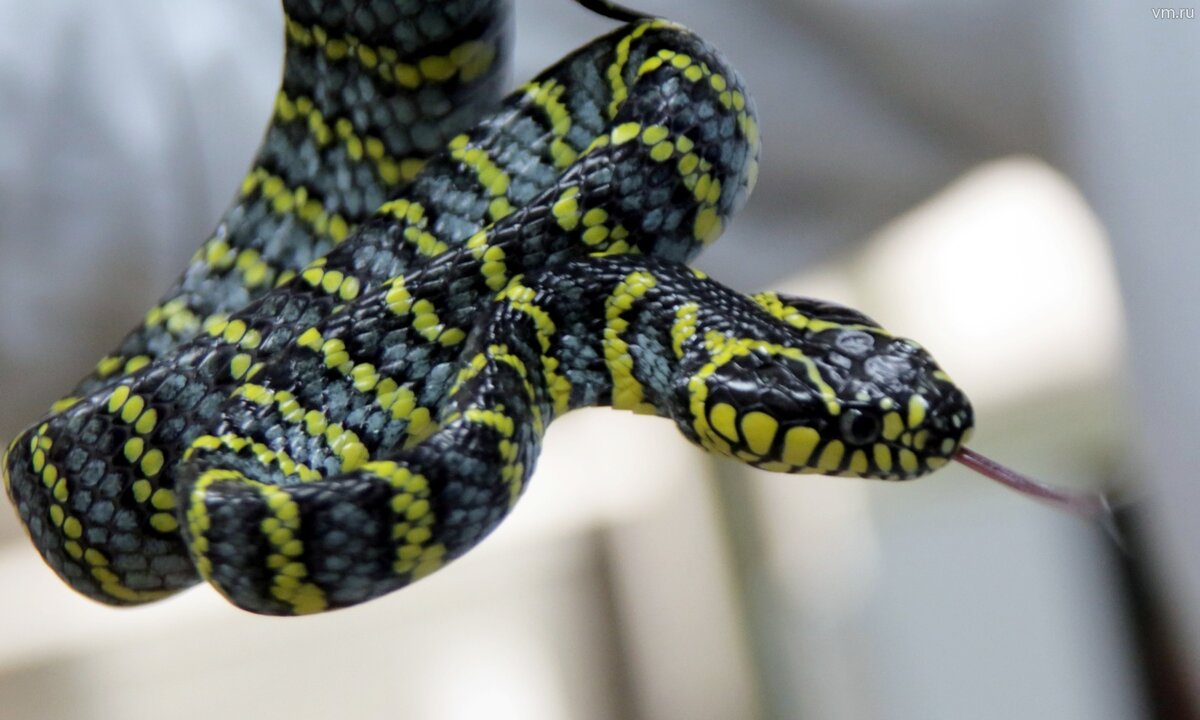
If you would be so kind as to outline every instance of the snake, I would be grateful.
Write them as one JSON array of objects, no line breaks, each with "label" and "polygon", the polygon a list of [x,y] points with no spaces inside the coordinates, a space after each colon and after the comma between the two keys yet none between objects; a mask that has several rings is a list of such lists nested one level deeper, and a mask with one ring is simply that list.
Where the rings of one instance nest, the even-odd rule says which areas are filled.
[{"label": "snake", "polygon": [[781,293],[741,294],[686,264],[719,236],[745,202],[756,181],[761,144],[754,102],[740,76],[716,48],[685,27],[595,0],[584,3],[622,22],[502,98],[498,89],[510,48],[510,8],[501,0],[283,0],[286,45],[282,81],[266,136],[232,203],[173,286],[93,372],[9,445],[3,463],[5,489],[39,554],[70,587],[96,601],[124,607],[158,600],[205,580],[239,609],[266,615],[300,615],[352,606],[406,586],[459,558],[495,529],[526,490],[549,423],[575,408],[602,406],[671,418],[686,439],[708,451],[768,471],[908,481],[958,459],[975,423],[970,402],[925,349],[852,308]]}]

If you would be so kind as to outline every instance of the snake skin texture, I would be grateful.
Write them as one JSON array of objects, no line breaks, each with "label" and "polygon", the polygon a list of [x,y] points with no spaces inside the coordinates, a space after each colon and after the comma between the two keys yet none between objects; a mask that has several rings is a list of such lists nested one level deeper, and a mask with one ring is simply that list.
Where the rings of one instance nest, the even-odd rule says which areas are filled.
[{"label": "snake skin texture", "polygon": [[973,421],[969,402],[918,344],[891,335],[852,309],[771,293],[745,298],[683,265],[720,233],[754,187],[759,145],[754,107],[739,77],[714,48],[679,25],[656,19],[634,22],[583,47],[520,88],[486,115],[505,47],[506,8],[500,2],[286,2],[287,56],[275,117],[239,196],[175,287],[78,389],[12,443],[4,460],[6,490],[45,561],[77,591],[102,602],[126,605],[156,600],[204,579],[240,608],[263,614],[304,614],[352,605],[405,586],[464,554],[498,525],[528,485],[547,424],[572,408],[601,405],[673,418],[686,438],[711,451],[769,470],[908,479],[938,468],[964,443]]},{"label": "snake skin texture", "polygon": [[[112,384],[199,333],[202,328],[261,296],[340,244],[353,230],[417,174],[427,159],[496,104],[507,46],[508,11],[502,0],[434,3],[430,2],[289,0],[285,2],[286,50],[282,80],[270,126],[236,200],[176,283],[147,314],[145,320],[71,394],[80,397]],[[401,250],[397,271],[411,258]]]}]

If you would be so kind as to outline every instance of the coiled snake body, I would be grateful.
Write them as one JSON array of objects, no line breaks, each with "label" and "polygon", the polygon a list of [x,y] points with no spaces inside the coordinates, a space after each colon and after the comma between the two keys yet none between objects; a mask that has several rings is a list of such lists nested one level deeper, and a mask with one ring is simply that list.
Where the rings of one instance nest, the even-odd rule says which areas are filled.
[{"label": "coiled snake body", "polygon": [[686,437],[709,450],[770,470],[906,479],[937,469],[957,451],[973,422],[969,402],[923,350],[846,307],[770,293],[745,298],[681,264],[716,237],[750,192],[756,172],[758,137],[753,105],[736,73],[699,37],[663,19],[634,22],[586,46],[523,86],[483,119],[505,51],[503,3],[486,1],[286,0],[287,54],[274,120],[237,200],[171,292],[77,390],[11,444],[4,462],[6,488],[42,557],[75,589],[102,602],[133,605],[162,597],[204,578],[244,610],[272,614],[301,614],[355,604],[406,585],[465,553],[498,524],[526,487],[547,423],[576,406],[602,405],[671,417]]}]

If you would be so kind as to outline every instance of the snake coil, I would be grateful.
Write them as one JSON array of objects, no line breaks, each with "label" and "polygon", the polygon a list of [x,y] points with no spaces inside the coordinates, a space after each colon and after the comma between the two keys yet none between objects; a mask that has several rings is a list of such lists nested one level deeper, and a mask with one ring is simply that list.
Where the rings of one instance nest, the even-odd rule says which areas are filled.
[{"label": "snake coil", "polygon": [[4,460],[6,489],[44,560],[72,587],[95,600],[123,606],[156,600],[204,579],[244,610],[269,614],[301,614],[352,605],[404,586],[468,551],[500,522],[527,486],[547,424],[572,408],[600,405],[671,417],[687,439],[713,452],[770,470],[906,480],[939,468],[957,453],[972,425],[971,405],[923,349],[851,309],[777,293],[742,296],[683,265],[723,230],[754,186],[759,146],[755,108],[737,73],[702,38],[664,19],[638,19],[574,52],[496,105],[497,78],[507,52],[505,3],[492,1],[284,0],[287,53],[272,124],[233,204],[178,281],[135,330],[66,398],[12,443]]}]

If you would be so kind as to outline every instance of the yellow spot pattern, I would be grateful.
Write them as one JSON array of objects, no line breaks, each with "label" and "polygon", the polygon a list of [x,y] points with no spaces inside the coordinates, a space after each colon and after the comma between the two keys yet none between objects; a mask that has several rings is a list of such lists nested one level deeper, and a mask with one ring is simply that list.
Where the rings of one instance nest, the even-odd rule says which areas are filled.
[{"label": "yellow spot pattern", "polygon": [[554,80],[549,80],[543,83],[531,82],[522,87],[527,98],[535,105],[542,108],[550,122],[552,138],[550,144],[550,153],[556,168],[562,170],[572,164],[578,157],[578,153],[566,140],[566,135],[571,131],[572,119],[569,111],[560,99],[566,87]]},{"label": "yellow spot pattern", "polygon": [[[147,602],[168,596],[173,591],[153,591],[137,590],[123,584],[120,577],[109,568],[109,560],[105,554],[87,545],[83,538],[83,523],[66,509],[71,496],[66,477],[60,474],[56,465],[49,461],[49,453],[54,443],[47,433],[50,427],[44,423],[30,436],[31,468],[35,474],[41,477],[43,485],[50,494],[52,500],[48,510],[50,522],[60,531],[64,550],[72,559],[85,565],[90,575],[98,582],[100,591],[116,600],[126,602]],[[4,482],[8,488],[7,459],[14,443],[4,457]]]},{"label": "yellow spot pattern", "polygon": [[509,508],[513,505],[519,497],[522,490],[525,477],[524,464],[518,461],[518,447],[512,440],[516,428],[514,420],[506,414],[503,406],[499,405],[492,409],[470,408],[463,413],[462,419],[467,422],[489,428],[501,436],[498,442],[498,450],[501,460],[500,478],[507,485],[509,492]]},{"label": "yellow spot pattern", "polygon": [[257,191],[276,214],[296,217],[310,227],[317,236],[330,238],[335,244],[342,242],[354,228],[341,214],[327,211],[319,200],[310,196],[307,187],[289,188],[284,179],[260,167],[255,167],[244,179],[241,186],[242,197],[248,197]]},{"label": "yellow spot pattern", "polygon": [[741,425],[743,436],[751,452],[761,458],[767,456],[773,445],[779,425],[777,420],[768,414],[760,411],[749,411],[742,416]]},{"label": "yellow spot pattern", "polygon": [[361,291],[361,283],[356,276],[337,270],[325,270],[326,258],[318,258],[301,271],[300,277],[303,282],[331,297],[346,303],[357,298]]},{"label": "yellow spot pattern", "polygon": [[657,285],[657,281],[650,273],[639,271],[628,274],[616,287],[605,302],[604,356],[612,381],[612,407],[642,414],[656,414],[655,405],[645,402],[643,386],[633,374],[634,360],[630,352],[629,342],[623,336],[630,323],[622,316],[651,289]]},{"label": "yellow spot pattern", "polygon": [[[342,340],[337,338],[324,339],[315,326],[301,334],[296,343],[321,355],[327,368],[332,368],[350,380],[358,392],[373,394],[375,404],[396,420],[407,420],[406,433],[410,445],[425,439],[435,428],[429,408],[420,406],[412,390],[381,374],[373,364],[356,362],[349,355]],[[340,430],[340,425],[329,425],[323,414],[317,410],[303,411],[294,397],[286,393],[287,408],[280,408],[285,420],[299,424],[303,422],[306,432],[315,437],[323,435],[328,438],[331,426]],[[362,444],[351,431],[347,431],[353,436],[346,441],[357,455]],[[272,397],[280,396],[277,391]]]},{"label": "yellow spot pattern", "polygon": [[[653,161],[661,163],[678,157],[675,167],[686,188],[692,192],[697,204],[693,225],[693,236],[704,245],[710,243],[723,233],[723,223],[716,207],[721,197],[722,187],[720,181],[711,174],[712,165],[694,152],[695,142],[685,136],[671,137],[668,127],[656,124],[644,126],[636,122],[627,122],[618,125],[612,130],[609,136],[612,145],[622,145],[639,139]],[[573,229],[573,224],[570,228],[564,225],[564,229]]]},{"label": "yellow spot pattern", "polygon": [[304,550],[302,541],[298,538],[301,521],[299,507],[285,489],[251,481],[246,481],[248,485],[255,487],[263,499],[270,515],[261,522],[261,530],[273,549],[266,559],[267,569],[273,573],[271,593],[276,599],[289,604],[296,615],[309,614],[325,610],[329,606],[324,593],[317,585],[306,581],[308,571],[302,559]]},{"label": "yellow spot pattern", "polygon": [[139,477],[132,484],[133,497],[140,505],[156,499],[152,504],[152,512],[148,520],[151,527],[161,533],[168,534],[173,533],[179,528],[174,513],[175,504],[173,492],[159,488],[157,484],[165,462],[163,450],[149,446],[148,436],[157,428],[158,414],[154,408],[147,408],[145,399],[139,395],[133,394],[129,385],[118,385],[108,398],[107,411],[122,423],[131,426],[138,435],[127,440],[122,449],[123,456],[129,465],[139,473]]},{"label": "yellow spot pattern", "polygon": [[551,354],[552,339],[557,330],[556,326],[547,312],[533,302],[535,294],[532,289],[515,280],[499,295],[500,299],[507,301],[510,307],[526,315],[533,321],[537,338],[541,352],[541,363],[546,385],[551,395],[555,415],[560,415],[569,409],[572,386],[566,377],[558,373],[559,360]]},{"label": "yellow spot pattern", "polygon": [[[541,435],[545,427],[540,408],[537,402],[536,391],[529,379],[527,367],[521,359],[510,353],[507,345],[490,345],[485,352],[476,354],[459,372],[449,392],[449,397],[455,397],[466,383],[483,373],[493,363],[505,364],[516,371],[521,379],[526,396],[530,403],[531,418],[535,432]],[[444,426],[461,419],[461,414],[453,413],[445,421]]]},{"label": "yellow spot pattern", "polygon": [[401,234],[406,243],[416,248],[419,254],[426,257],[435,257],[445,252],[449,247],[431,232],[429,218],[425,209],[420,203],[403,198],[386,202],[376,214],[390,216],[402,221],[404,225]]},{"label": "yellow spot pattern", "polygon": [[690,302],[679,306],[676,311],[676,319],[672,326],[672,349],[677,359],[682,359],[685,351],[684,346],[696,333],[696,324],[699,308],[698,303]]},{"label": "yellow spot pattern", "polygon": [[746,173],[748,190],[752,190],[756,182],[758,171],[759,132],[756,120],[748,109],[745,96],[739,91],[730,89],[726,78],[721,74],[712,72],[706,63],[700,62],[685,54],[662,48],[656,55],[646,59],[638,69],[638,78],[666,66],[676,69],[684,79],[694,83],[705,82],[717,95],[717,101],[726,109],[735,111],[737,124],[739,131],[747,143],[748,149]]},{"label": "yellow spot pattern", "polygon": [[486,231],[480,231],[467,240],[466,246],[476,260],[480,265],[480,271],[483,276],[488,287],[493,290],[498,291],[506,285],[509,279],[505,262],[506,254],[502,247],[488,244],[490,239]]},{"label": "yellow spot pattern", "polygon": [[629,89],[624,79],[624,73],[633,43],[651,30],[670,27],[680,27],[664,20],[656,19],[638,25],[618,42],[613,60],[606,72],[611,88],[611,101],[608,107],[608,115],[610,119],[615,118],[620,107],[628,97]]},{"label": "yellow spot pattern", "polygon": [[[702,446],[714,452],[752,462],[768,453],[778,430],[777,421],[764,413],[751,411],[742,422],[742,429],[751,452],[739,455],[730,444],[738,442],[736,408],[722,403],[717,404],[707,411],[708,389],[707,380],[732,359],[755,352],[784,357],[804,365],[809,379],[824,399],[827,410],[833,417],[841,413],[841,407],[835,392],[823,378],[815,364],[798,349],[746,338],[729,338],[714,331],[705,333],[705,346],[709,354],[709,360],[688,381],[693,428]],[[815,429],[794,426],[784,434],[783,461],[792,469],[813,469],[807,465],[821,438]],[[694,320],[686,311],[682,318],[678,316],[673,331],[674,343],[679,346],[695,333]]]},{"label": "yellow spot pattern", "polygon": [[216,482],[227,481],[250,482],[247,478],[239,472],[231,470],[214,469],[203,472],[193,486],[186,515],[190,537],[189,549],[198,572],[205,580],[212,581],[212,564],[208,554],[210,547],[206,532],[211,528],[211,519],[208,514],[205,502],[205,496],[209,487]]},{"label": "yellow spot pattern", "polygon": [[[285,390],[274,391],[260,385],[248,383],[236,389],[233,394],[260,405],[275,404],[283,420],[301,428],[311,437],[323,440],[333,455],[340,458],[340,472],[348,472],[356,469],[369,460],[369,454],[365,445],[353,431],[345,428],[339,423],[330,423],[322,411],[314,409],[305,409],[293,394]],[[281,450],[271,450],[267,446],[234,436],[234,441],[240,440],[248,444],[255,457],[264,464],[279,463],[280,469],[288,475],[297,474],[304,480],[317,479],[316,473],[293,461]],[[240,453],[245,447],[230,446]],[[194,442],[192,448],[198,447]]]},{"label": "yellow spot pattern", "polygon": [[794,468],[804,468],[809,466],[810,460],[821,440],[819,433],[813,428],[802,426],[789,428],[785,435],[784,444],[783,461]]},{"label": "yellow spot pattern", "polygon": [[918,394],[915,394],[910,397],[908,405],[907,422],[908,429],[916,429],[924,423],[929,405],[928,401],[922,396]]},{"label": "yellow spot pattern", "polygon": [[384,461],[368,463],[361,469],[387,481],[394,492],[389,504],[395,521],[392,530],[392,537],[397,549],[392,570],[398,575],[407,576],[414,580],[421,578],[439,569],[445,562],[446,549],[444,545],[432,542],[435,517],[430,500],[431,495],[427,478],[395,462]]},{"label": "yellow spot pattern", "polygon": [[356,133],[352,123],[348,118],[326,119],[312,99],[304,96],[292,98],[282,91],[276,98],[275,115],[278,120],[287,123],[298,121],[304,123],[318,147],[326,147],[337,138],[343,145],[349,158],[357,163],[366,160],[372,163],[380,180],[389,188],[409,182],[416,176],[425,163],[423,158],[398,158],[388,153],[382,139],[378,137]]},{"label": "yellow spot pattern", "polygon": [[301,463],[295,461],[282,449],[274,450],[262,443],[231,433],[227,433],[220,436],[204,435],[196,439],[184,453],[184,460],[190,459],[196,452],[227,448],[244,455],[246,451],[264,466],[276,465],[284,475],[296,478],[303,482],[311,482],[321,479],[321,474]]},{"label": "yellow spot pattern", "polygon": [[440,84],[453,81],[470,82],[480,77],[491,67],[496,55],[496,47],[491,41],[473,40],[460,44],[444,55],[431,55],[412,63],[400,61],[399,53],[392,47],[368,45],[351,33],[333,37],[320,25],[306,26],[291,18],[285,16],[287,38],[291,44],[302,47],[320,47],[328,59],[335,61],[353,59],[386,81],[411,90],[426,84]]},{"label": "yellow spot pattern", "polygon": [[507,196],[510,183],[510,179],[506,172],[498,166],[486,150],[482,148],[470,146],[467,134],[460,134],[451,140],[448,146],[451,156],[474,172],[480,185],[492,199],[488,207],[488,214],[491,221],[496,222],[513,212],[513,208]]}]

